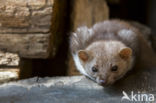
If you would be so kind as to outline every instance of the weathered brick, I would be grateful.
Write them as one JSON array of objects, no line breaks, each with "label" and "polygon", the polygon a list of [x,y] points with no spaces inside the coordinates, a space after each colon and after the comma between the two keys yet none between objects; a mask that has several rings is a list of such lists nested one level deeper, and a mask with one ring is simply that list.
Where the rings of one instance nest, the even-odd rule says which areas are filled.
[{"label": "weathered brick", "polygon": [[[55,54],[56,51],[62,39],[58,40],[58,38],[61,38],[62,33],[64,28],[64,24],[65,20],[64,20],[67,2],[63,0],[59,1],[55,0],[55,4],[53,0],[0,0],[0,50],[4,49],[5,50],[11,52],[19,53],[21,57],[28,58],[47,58],[49,54]],[[55,12],[53,13],[53,9],[53,5],[56,5],[55,8]],[[53,24],[54,26],[52,27],[52,22],[54,22]],[[54,15],[52,19],[52,14],[55,14]],[[53,27],[53,33],[51,29],[52,29]],[[56,32],[55,31],[60,31],[58,32],[60,33]],[[54,40],[57,38],[57,40],[58,41]],[[51,53],[47,52],[51,51]],[[53,56],[55,55],[51,55],[51,57]],[[49,37],[50,34],[50,39]],[[50,41],[48,40],[51,39]]]},{"label": "weathered brick", "polygon": [[19,17],[20,18],[13,17],[15,18],[11,17],[2,17],[1,16],[0,21],[1,26],[6,27],[28,27],[29,25],[29,23],[27,19]]},{"label": "weathered brick", "polygon": [[9,28],[5,27],[1,27],[0,25],[0,35],[1,33],[5,35],[7,33],[28,33],[28,32],[27,28],[19,28],[21,27],[17,28],[19,27],[14,28],[10,28],[9,26]]},{"label": "weathered brick", "polygon": [[13,16],[15,11],[15,7],[10,5],[8,6],[4,5],[0,5],[0,16],[7,16],[7,17],[11,16],[12,17]]},{"label": "weathered brick", "polygon": [[[30,33],[28,32],[39,33],[37,32],[44,33],[50,32],[50,26],[46,27],[42,26],[44,27],[35,26],[37,25],[31,25],[33,26],[29,27],[27,32]],[[36,35],[37,35],[38,34],[36,34]]]},{"label": "weathered brick", "polygon": [[23,35],[17,34],[13,34],[15,35],[10,34],[6,34],[4,35],[0,35],[0,44],[1,50],[5,50],[6,51],[18,53],[19,55],[23,57],[40,58],[46,58],[48,55],[48,49],[47,51],[48,46],[48,42],[47,42],[49,39],[49,34],[45,35],[46,34],[40,34],[34,35],[36,34],[21,34]]},{"label": "weathered brick", "polygon": [[47,5],[53,5],[54,1],[55,0],[47,0]]},{"label": "weathered brick", "polygon": [[29,6],[44,6],[46,4],[46,0],[26,0]]},{"label": "weathered brick", "polygon": [[42,10],[34,11],[32,12],[32,16],[35,16],[33,17],[38,16],[51,15],[52,11],[52,7],[48,7]]},{"label": "weathered brick", "polygon": [[30,6],[32,10],[40,9],[44,7],[45,7],[46,3],[46,0],[28,0],[27,2],[28,6]]},{"label": "weathered brick", "polygon": [[51,25],[51,21],[50,23],[52,16],[50,15],[46,15],[48,16],[43,16],[39,17],[41,16],[37,17],[35,15],[32,19],[31,17],[31,23],[32,25],[43,26],[50,26]]},{"label": "weathered brick", "polygon": [[22,17],[20,16],[24,17],[22,16],[26,17],[30,15],[30,12],[28,8],[26,7],[16,7],[16,11],[14,15],[17,17]]},{"label": "weathered brick", "polygon": [[29,0],[0,0],[0,5],[4,5],[8,6],[11,5],[22,6],[26,6],[28,1]]}]

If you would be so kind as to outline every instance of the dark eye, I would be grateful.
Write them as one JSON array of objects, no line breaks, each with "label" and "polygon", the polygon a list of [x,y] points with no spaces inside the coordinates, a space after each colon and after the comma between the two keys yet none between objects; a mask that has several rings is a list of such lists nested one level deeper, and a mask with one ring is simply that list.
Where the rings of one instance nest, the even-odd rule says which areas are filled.
[{"label": "dark eye", "polygon": [[98,69],[96,67],[92,67],[92,71],[94,72],[98,72]]},{"label": "dark eye", "polygon": [[118,66],[116,65],[112,67],[111,70],[112,71],[117,71],[118,70]]}]

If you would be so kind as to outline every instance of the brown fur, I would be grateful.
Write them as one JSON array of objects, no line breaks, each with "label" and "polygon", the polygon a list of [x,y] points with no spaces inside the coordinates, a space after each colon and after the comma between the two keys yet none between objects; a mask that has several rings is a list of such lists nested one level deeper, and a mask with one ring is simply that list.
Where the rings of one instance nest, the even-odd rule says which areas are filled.
[{"label": "brown fur", "polygon": [[[73,55],[77,55],[77,51],[78,52],[82,50],[91,52],[88,54],[85,55],[89,56],[90,56],[94,57],[90,60],[85,62],[80,58],[84,58],[82,56],[86,56],[82,55],[79,57],[81,64],[85,71],[87,75],[101,85],[100,81],[102,80],[106,85],[114,83],[114,82],[122,77],[133,67],[144,67],[140,64],[144,63],[146,67],[147,66],[151,66],[156,65],[156,61],[155,54],[147,41],[138,28],[134,27],[128,23],[124,21],[116,20],[108,20],[103,22],[95,24],[92,28],[82,27],[78,28],[77,30],[71,37],[70,45],[71,51]],[[118,70],[114,72],[111,71],[111,69],[114,65],[118,65]],[[96,73],[92,72],[91,68],[95,66],[98,70],[98,72]]]}]

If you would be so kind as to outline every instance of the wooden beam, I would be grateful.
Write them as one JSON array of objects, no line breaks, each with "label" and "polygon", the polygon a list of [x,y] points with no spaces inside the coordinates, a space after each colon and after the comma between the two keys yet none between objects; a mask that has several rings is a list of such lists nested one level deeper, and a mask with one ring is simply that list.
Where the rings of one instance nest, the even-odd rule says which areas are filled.
[{"label": "wooden beam", "polygon": [[[71,8],[72,6],[70,18],[71,18],[71,27],[72,31],[74,31],[80,26],[84,26],[84,25],[89,27],[94,26],[92,25],[98,22],[103,21],[109,18],[109,9],[107,5],[105,0],[73,0],[71,3]],[[75,68],[73,60],[71,56],[70,57],[69,64],[68,75],[75,75],[80,73],[75,69]]]}]

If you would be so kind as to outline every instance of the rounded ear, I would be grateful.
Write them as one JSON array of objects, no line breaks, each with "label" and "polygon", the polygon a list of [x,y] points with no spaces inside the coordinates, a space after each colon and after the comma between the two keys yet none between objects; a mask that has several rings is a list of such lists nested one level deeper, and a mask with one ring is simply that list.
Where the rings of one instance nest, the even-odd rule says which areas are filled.
[{"label": "rounded ear", "polygon": [[80,50],[79,52],[78,50],[78,57],[84,62],[88,61],[90,57],[89,51],[84,50]]},{"label": "rounded ear", "polygon": [[130,48],[122,48],[124,49],[120,50],[119,54],[121,58],[126,60],[130,58],[132,55],[132,49]]}]

